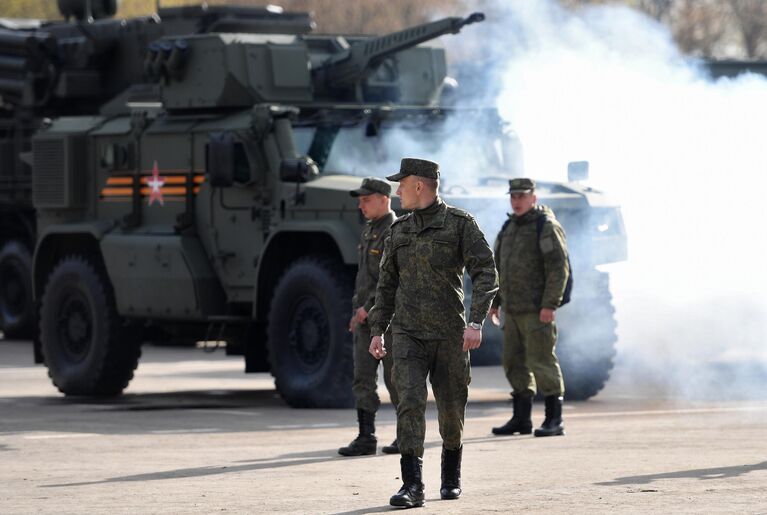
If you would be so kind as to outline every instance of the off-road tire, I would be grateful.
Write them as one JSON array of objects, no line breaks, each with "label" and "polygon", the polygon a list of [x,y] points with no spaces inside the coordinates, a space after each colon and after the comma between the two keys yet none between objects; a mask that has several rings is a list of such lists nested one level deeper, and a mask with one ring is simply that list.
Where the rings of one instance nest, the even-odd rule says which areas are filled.
[{"label": "off-road tire", "polygon": [[594,396],[604,388],[614,364],[615,348],[617,341],[615,313],[609,288],[609,274],[595,270],[576,270],[572,302],[557,311],[557,321],[559,332],[556,352],[561,366],[565,385],[565,400],[585,400]]},{"label": "off-road tire", "polygon": [[[556,351],[562,371],[565,387],[565,399],[570,400],[585,400],[594,396],[605,386],[613,366],[617,339],[615,313],[609,288],[609,277],[607,273],[594,270],[576,270],[572,301],[556,311],[558,338]],[[499,365],[502,361],[503,337],[502,330],[493,326],[487,321],[483,329],[483,340],[480,349],[471,352],[472,366]]]},{"label": "off-road tire", "polygon": [[325,257],[306,257],[293,262],[280,279],[275,289],[268,316],[267,339],[268,357],[278,392],[290,406],[300,408],[348,408],[354,405],[352,389],[353,373],[352,336],[347,329],[350,316],[353,279],[349,271],[340,263]]},{"label": "off-road tire", "polygon": [[62,393],[69,395],[111,396],[120,394],[133,377],[140,355],[140,339],[137,333],[118,316],[112,287],[101,264],[95,259],[77,255],[64,258],[55,267],[49,277],[43,293],[40,314],[40,335],[44,360],[53,383]]},{"label": "off-road tire", "polygon": [[32,260],[30,252],[26,245],[17,240],[11,240],[4,243],[0,249],[0,327],[6,339],[27,339],[33,336],[35,317],[32,283]]}]

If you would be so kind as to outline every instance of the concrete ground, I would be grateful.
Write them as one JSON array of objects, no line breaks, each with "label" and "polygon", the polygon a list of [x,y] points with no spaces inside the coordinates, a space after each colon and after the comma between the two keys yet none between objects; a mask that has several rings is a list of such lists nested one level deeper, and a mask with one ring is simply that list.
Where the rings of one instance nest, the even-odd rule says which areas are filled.
[{"label": "concrete ground", "polygon": [[[45,367],[32,365],[30,343],[0,341],[0,513],[210,513],[217,512],[372,513],[392,511],[387,499],[400,487],[398,457],[385,455],[343,459],[335,451],[356,435],[355,413],[350,410],[293,410],[281,401],[268,374],[244,375],[241,359],[192,349],[146,347],[137,375],[122,398],[110,401],[63,398],[48,381]],[[554,438],[493,437],[489,430],[509,417],[508,391],[500,367],[475,368],[466,420],[463,477],[464,495],[457,501],[439,500],[440,443],[433,401],[429,406],[424,474],[427,491],[427,506],[414,513],[615,513],[767,513],[767,400],[718,402],[659,400],[637,384],[611,383],[595,400],[565,405],[567,436]],[[378,415],[379,443],[388,444],[395,433],[395,413],[387,404]],[[543,406],[535,404],[533,422],[540,423]]]}]

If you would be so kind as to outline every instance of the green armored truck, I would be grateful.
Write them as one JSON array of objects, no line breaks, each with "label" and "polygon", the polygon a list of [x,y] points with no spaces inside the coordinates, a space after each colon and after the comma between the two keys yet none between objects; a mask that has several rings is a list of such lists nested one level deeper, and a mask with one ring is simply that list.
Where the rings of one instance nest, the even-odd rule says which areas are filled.
[{"label": "green armored truck", "polygon": [[125,111],[125,93],[131,85],[144,81],[156,63],[148,57],[168,54],[173,49],[158,40],[164,36],[211,33],[266,33],[275,32],[301,34],[313,31],[313,21],[307,13],[283,12],[275,8],[216,6],[161,7],[155,15],[122,20],[112,18],[117,9],[116,0],[58,0],[59,10],[65,21],[23,20],[0,19],[0,328],[7,338],[30,338],[38,325],[31,278],[32,256],[37,238],[36,215],[33,203],[31,137],[52,119],[65,116],[108,115]]},{"label": "green armored truck", "polygon": [[[455,143],[446,144],[459,126],[473,128],[461,143],[475,147],[475,170],[455,170],[443,159],[445,175],[442,196],[450,203],[476,212],[488,207],[485,228],[491,240],[507,209],[504,180],[520,172],[518,140],[494,110],[440,106],[447,71],[444,51],[431,40],[483,19],[481,13],[465,18],[448,18],[380,37],[283,33],[206,33],[165,36],[148,47],[142,61],[142,77],[93,114],[47,119],[31,138],[32,200],[37,223],[31,282],[40,324],[35,355],[46,364],[55,386],[68,395],[115,395],[127,386],[139,361],[141,342],[172,339],[183,341],[226,341],[226,352],[245,355],[246,372],[271,371],[282,398],[295,407],[351,407],[352,353],[348,322],[362,218],[347,191],[358,187],[361,176],[390,173],[408,150],[440,161]],[[583,306],[597,299],[604,322],[603,348],[595,355],[592,336],[581,349],[563,338],[563,353],[574,356],[572,370],[562,358],[565,380],[584,380],[585,388],[567,385],[584,399],[602,387],[612,365],[615,326],[605,277],[593,266],[625,258],[625,237],[619,210],[600,193],[573,182],[541,185],[541,196],[556,212],[569,234]],[[576,335],[583,320],[574,314],[571,328],[562,321],[562,332]],[[488,330],[486,346],[499,346],[498,337]],[[578,314],[577,293],[569,309]]]}]

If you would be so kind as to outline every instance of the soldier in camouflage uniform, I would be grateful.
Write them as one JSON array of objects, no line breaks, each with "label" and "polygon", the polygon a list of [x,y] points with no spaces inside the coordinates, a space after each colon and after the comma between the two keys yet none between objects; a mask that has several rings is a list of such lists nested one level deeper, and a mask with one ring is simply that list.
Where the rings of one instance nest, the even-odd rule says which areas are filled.
[{"label": "soldier in camouflage uniform", "polygon": [[562,402],[564,387],[561,370],[555,352],[557,333],[555,310],[561,305],[570,270],[564,231],[549,208],[536,204],[535,184],[531,179],[517,178],[510,181],[511,204],[513,212],[496,239],[495,252],[500,281],[500,290],[490,312],[490,318],[496,320],[501,304],[505,312],[503,366],[512,389],[514,415],[505,425],[491,429],[497,435],[528,434],[532,432],[531,412],[533,399],[537,389],[543,394],[545,402],[545,419],[541,427],[535,430],[535,436],[563,435]]},{"label": "soldier in camouflage uniform", "polygon": [[[348,456],[376,454],[377,439],[375,433],[375,415],[380,405],[380,400],[377,391],[377,383],[379,360],[369,354],[369,345],[371,338],[367,317],[374,303],[385,236],[395,218],[395,214],[391,209],[391,185],[383,180],[371,177],[363,180],[361,187],[349,192],[352,197],[358,198],[359,208],[364,217],[368,220],[363,230],[359,247],[358,269],[353,300],[353,311],[349,329],[353,334],[354,372],[353,391],[355,398],[359,428],[358,436],[347,446],[339,449],[339,454]],[[392,402],[396,409],[397,401],[396,391],[391,384],[391,356],[383,357],[384,380]],[[391,445],[382,447],[383,453],[396,454],[399,452],[396,439]]]},{"label": "soldier in camouflage uniform", "polygon": [[[382,336],[391,323],[393,335],[393,381],[399,395],[397,433],[401,457],[402,488],[389,501],[393,506],[423,506],[422,456],[424,451],[427,374],[431,382],[438,410],[439,429],[443,441],[440,494],[443,499],[457,499],[461,493],[460,474],[462,454],[462,435],[470,378],[469,351],[481,345],[481,327],[498,287],[497,276],[491,250],[473,217],[466,212],[447,205],[438,197],[439,169],[437,163],[425,160],[406,158],[402,160],[400,172],[387,179],[400,182],[397,192],[404,208],[413,212],[396,219],[386,239],[374,307],[371,313],[371,354],[380,359],[387,354]],[[469,324],[466,324],[462,289],[465,268],[473,281],[473,293]]]}]

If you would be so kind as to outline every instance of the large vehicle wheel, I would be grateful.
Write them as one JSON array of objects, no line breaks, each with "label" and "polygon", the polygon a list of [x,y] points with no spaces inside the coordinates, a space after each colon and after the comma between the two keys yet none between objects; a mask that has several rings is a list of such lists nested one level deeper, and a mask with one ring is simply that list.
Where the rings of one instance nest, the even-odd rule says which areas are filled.
[{"label": "large vehicle wheel", "polygon": [[342,265],[328,259],[311,257],[301,259],[290,265],[276,287],[268,318],[267,339],[269,361],[278,392],[290,406],[304,408],[345,408],[354,406],[352,390],[353,371],[352,338],[347,329],[351,310],[352,278]]},{"label": "large vehicle wheel", "polygon": [[[609,286],[609,277],[607,273],[591,270],[579,271],[575,270],[575,283],[571,302],[556,312],[558,332],[557,354],[562,371],[565,384],[565,397],[569,400],[585,400],[596,395],[605,385],[613,365],[617,340],[616,325]],[[494,365],[500,364],[502,359],[503,331],[486,321],[483,331],[483,340],[480,349],[471,352],[471,361],[473,366]]]},{"label": "large vehicle wheel", "polygon": [[16,240],[12,240],[5,243],[0,250],[0,327],[6,339],[26,339],[32,336],[35,317],[31,276],[32,262],[30,253],[26,245]]},{"label": "large vehicle wheel", "polygon": [[44,360],[53,383],[63,394],[105,396],[120,394],[132,378],[140,356],[140,341],[137,334],[124,324],[117,313],[111,285],[102,267],[87,258],[79,256],[70,256],[59,262],[50,275],[43,294],[40,316],[40,335]]},{"label": "large vehicle wheel", "polygon": [[605,386],[614,364],[615,346],[617,341],[615,313],[609,288],[609,277],[607,273],[594,270],[576,271],[572,302],[557,312],[559,335],[557,350],[565,384],[565,397],[569,400],[585,400],[594,396]]}]

